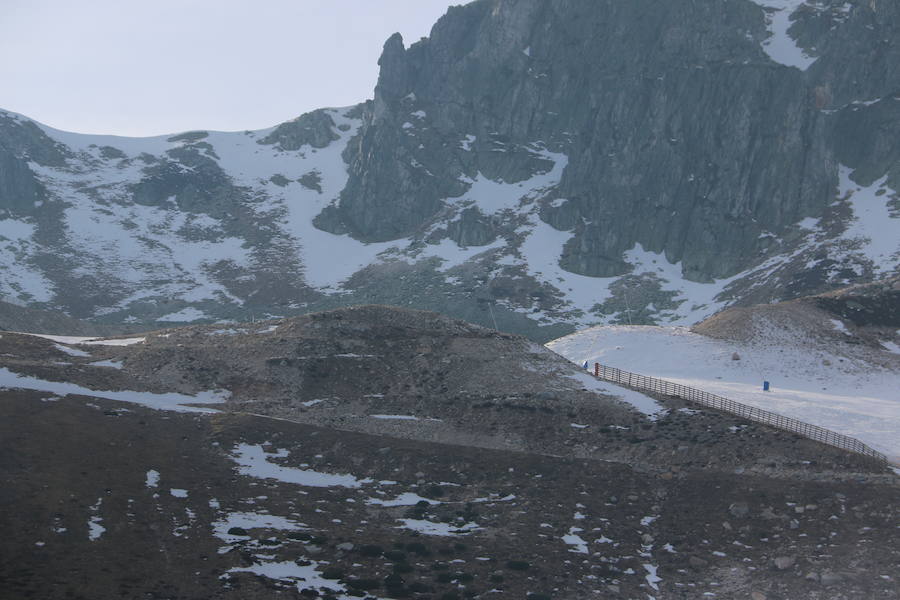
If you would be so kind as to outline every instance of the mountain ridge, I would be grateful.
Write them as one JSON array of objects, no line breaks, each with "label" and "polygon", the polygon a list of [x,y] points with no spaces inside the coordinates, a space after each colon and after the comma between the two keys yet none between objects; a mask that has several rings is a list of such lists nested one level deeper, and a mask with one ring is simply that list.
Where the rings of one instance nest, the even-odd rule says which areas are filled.
[{"label": "mountain ridge", "polygon": [[893,4],[735,0],[720,12],[716,3],[642,0],[633,4],[480,0],[451,10],[435,24],[431,36],[406,47],[398,35],[386,42],[374,99],[346,109],[321,109],[259,132],[193,132],[134,139],[62,133],[8,112],[0,116],[0,294],[6,301],[108,323],[132,323],[151,328],[173,323],[281,316],[368,302],[416,306],[548,340],[583,326],[606,322],[692,324],[727,306],[782,300],[889,276],[900,268],[896,238],[900,214],[900,153],[892,135],[900,122],[900,74],[890,58],[899,52],[890,34],[897,9]]}]

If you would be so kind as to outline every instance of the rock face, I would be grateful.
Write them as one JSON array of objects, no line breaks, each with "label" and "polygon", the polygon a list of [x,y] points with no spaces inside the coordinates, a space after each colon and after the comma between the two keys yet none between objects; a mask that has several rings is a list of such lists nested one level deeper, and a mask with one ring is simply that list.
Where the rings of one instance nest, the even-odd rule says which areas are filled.
[{"label": "rock face", "polygon": [[[817,49],[818,59],[805,71],[772,62],[759,44],[767,37],[763,8],[752,2],[600,2],[509,0],[475,3],[451,9],[427,38],[405,50],[398,35],[385,44],[374,104],[369,105],[359,144],[351,145],[351,176],[339,207],[349,230],[368,240],[392,239],[410,233],[436,215],[443,199],[457,195],[459,178],[483,174],[512,183],[530,177],[539,166],[528,162],[525,147],[536,143],[567,156],[568,164],[560,183],[540,200],[559,203],[544,208],[540,217],[550,224],[575,233],[563,252],[562,265],[572,272],[595,276],[620,275],[630,270],[622,255],[637,244],[682,265],[686,277],[699,281],[736,274],[770,246],[767,235],[784,236],[801,218],[820,217],[835,195],[839,162],[854,168],[871,165],[855,174],[870,182],[897,167],[896,135],[876,123],[886,121],[896,128],[899,105],[892,97],[900,85],[900,49],[887,37],[900,13],[894,4],[856,5],[849,14],[834,6],[805,7],[793,16],[802,42]],[[410,136],[402,125],[419,110],[428,132]],[[470,134],[476,138],[470,149],[453,142]],[[840,20],[840,33],[821,29]],[[857,100],[887,100],[863,107]],[[428,170],[424,177],[411,158]]]},{"label": "rock face", "polygon": [[727,306],[784,300],[896,274],[900,263],[900,34],[900,5],[885,1],[714,0],[478,0],[448,10],[427,38],[406,47],[398,34],[385,43],[375,98],[353,108],[316,110],[269,130],[228,134],[202,131],[139,140],[63,133],[9,113],[0,113],[0,299],[97,320],[145,324],[288,315],[349,304],[372,302],[417,306],[546,340],[591,323],[693,323]]}]

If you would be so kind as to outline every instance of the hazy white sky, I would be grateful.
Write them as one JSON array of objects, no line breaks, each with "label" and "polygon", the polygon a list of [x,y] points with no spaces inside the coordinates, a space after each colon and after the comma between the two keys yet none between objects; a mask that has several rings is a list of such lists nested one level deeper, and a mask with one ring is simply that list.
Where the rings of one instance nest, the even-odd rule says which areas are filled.
[{"label": "hazy white sky", "polygon": [[400,31],[407,45],[428,34],[433,23],[453,4],[464,4],[469,0],[0,0],[0,108],[15,111],[54,127],[70,131],[127,135],[153,135],[193,129],[244,130],[270,126],[314,108],[351,105],[371,97],[377,76],[377,60],[384,42],[393,32]]}]

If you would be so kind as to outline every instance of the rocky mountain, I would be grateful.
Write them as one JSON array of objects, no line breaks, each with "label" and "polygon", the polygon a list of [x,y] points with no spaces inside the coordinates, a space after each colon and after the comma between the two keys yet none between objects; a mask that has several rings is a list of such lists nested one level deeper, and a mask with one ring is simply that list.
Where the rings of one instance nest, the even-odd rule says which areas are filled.
[{"label": "rocky mountain", "polygon": [[0,292],[3,300],[37,308],[60,309],[75,317],[151,328],[165,323],[291,315],[341,305],[375,302],[432,309],[545,341],[583,325],[598,323],[694,323],[726,306],[787,299],[897,274],[900,233],[900,34],[900,6],[885,0],[634,0],[478,0],[450,9],[427,37],[407,47],[397,34],[386,42],[374,99],[351,108],[318,110],[264,131],[229,133],[199,131],[154,138],[132,139],[64,133],[11,113],[0,113]]},{"label": "rocky mountain", "polygon": [[573,600],[597,596],[614,598],[897,598],[899,479],[885,466],[812,441],[667,397],[650,397],[596,380],[575,365],[524,338],[419,311],[367,306],[260,323],[194,326],[158,331],[135,338],[87,339],[0,333],[0,503],[0,598],[432,598],[514,598]]}]

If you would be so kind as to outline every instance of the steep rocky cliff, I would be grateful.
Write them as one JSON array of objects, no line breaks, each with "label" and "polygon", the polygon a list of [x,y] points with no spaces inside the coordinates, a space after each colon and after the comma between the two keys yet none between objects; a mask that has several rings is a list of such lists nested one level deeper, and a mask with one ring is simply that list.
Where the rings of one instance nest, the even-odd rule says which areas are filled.
[{"label": "steep rocky cliff", "polygon": [[[362,239],[385,240],[407,235],[437,216],[447,198],[459,196],[460,180],[480,175],[514,184],[545,168],[528,149],[536,144],[567,156],[567,166],[558,185],[539,197],[542,220],[574,234],[563,250],[562,265],[572,272],[601,277],[625,274],[631,269],[623,254],[637,245],[681,264],[686,277],[701,281],[730,276],[755,263],[772,245],[772,237],[784,237],[804,217],[821,217],[835,198],[839,163],[852,167],[852,179],[869,184],[891,170],[894,189],[899,175],[896,131],[900,106],[893,98],[900,90],[900,49],[895,42],[900,14],[896,3],[799,5],[785,43],[817,57],[804,68],[776,62],[763,45],[776,33],[766,29],[767,9],[754,2],[668,1],[615,2],[507,0],[475,3],[453,9],[435,27],[431,36],[405,50],[399,35],[388,40],[381,61],[382,73],[359,140],[349,148],[351,176],[338,205],[347,229]],[[790,62],[787,52],[775,57]]]},{"label": "steep rocky cliff", "polygon": [[426,38],[407,47],[398,34],[386,42],[374,99],[352,108],[315,111],[270,130],[238,133],[194,132],[168,137],[135,139],[67,134],[0,112],[0,292],[4,300],[112,322],[154,323],[288,314],[358,302],[383,302],[432,309],[544,340],[595,322],[692,323],[728,305],[786,299],[896,274],[900,263],[900,5],[882,0],[804,2],[800,0],[479,0],[450,9]]}]

